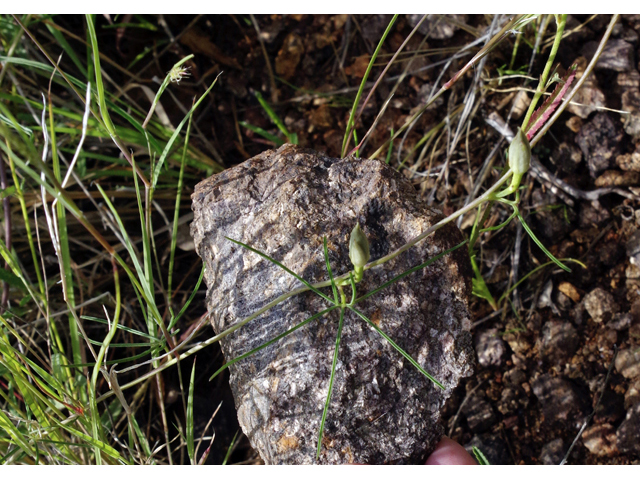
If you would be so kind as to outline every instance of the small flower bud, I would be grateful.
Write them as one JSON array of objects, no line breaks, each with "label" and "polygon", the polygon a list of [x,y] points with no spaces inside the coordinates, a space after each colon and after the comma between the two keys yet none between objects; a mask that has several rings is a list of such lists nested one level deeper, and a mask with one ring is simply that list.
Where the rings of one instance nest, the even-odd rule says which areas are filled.
[{"label": "small flower bud", "polygon": [[530,165],[531,155],[531,148],[525,133],[519,128],[509,147],[508,154],[509,167],[512,172],[511,182],[508,188],[497,194],[497,198],[505,197],[517,191],[520,185],[521,180],[528,170]]},{"label": "small flower bud", "polygon": [[349,256],[351,261],[355,268],[356,272],[362,271],[362,269],[370,259],[370,253],[369,244],[366,236],[360,227],[358,222],[350,234],[349,249]]},{"label": "small flower bud", "polygon": [[509,165],[515,176],[519,176],[521,178],[529,169],[531,157],[531,148],[525,133],[519,128],[509,147]]}]

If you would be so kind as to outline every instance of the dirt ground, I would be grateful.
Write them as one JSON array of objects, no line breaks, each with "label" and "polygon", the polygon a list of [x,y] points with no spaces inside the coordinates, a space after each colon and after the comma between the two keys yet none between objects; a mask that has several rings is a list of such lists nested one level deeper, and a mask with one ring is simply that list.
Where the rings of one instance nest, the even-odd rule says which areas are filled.
[{"label": "dirt ground", "polygon": [[[478,446],[492,464],[558,464],[604,392],[592,419],[568,458],[572,464],[637,464],[640,460],[640,179],[640,81],[638,46],[640,16],[622,16],[596,69],[575,100],[533,152],[537,160],[526,178],[521,209],[536,235],[556,257],[580,260],[587,268],[571,263],[571,274],[550,265],[524,280],[496,313],[485,299],[471,298],[474,343],[479,357],[476,373],[461,384],[442,412],[446,433],[464,446]],[[185,105],[221,72],[218,83],[195,120],[228,168],[277,145],[246,125],[280,135],[254,93],[259,92],[301,145],[339,156],[350,107],[371,55],[390,20],[390,15],[313,15],[227,16],[166,16],[149,20],[160,27],[155,31],[130,28],[98,30],[103,53],[125,66],[147,47],[162,52],[137,80],[151,85],[154,76],[162,78],[179,58],[194,52],[188,76],[170,90]],[[535,89],[556,28],[552,20],[531,67],[531,81],[522,80],[530,65],[535,30],[526,30],[514,55],[515,35],[502,42],[479,69],[470,71],[453,89],[423,114],[402,143],[395,141],[389,163],[407,175],[435,207],[448,214],[461,207],[478,180],[478,175],[501,136],[490,119],[511,117],[510,126],[517,127],[532,95],[518,93],[522,88]],[[471,56],[446,61],[488,29],[493,16],[459,15],[447,20],[430,19],[406,46],[407,53],[421,49],[361,155],[371,154],[427,99],[433,86],[449,79]],[[516,221],[505,228],[482,235],[479,266],[495,299],[547,259]],[[220,463],[238,427],[226,376],[209,383],[208,378],[223,359],[214,346],[197,360],[212,367],[196,380],[196,427],[202,429],[213,411],[223,402],[213,424],[220,447],[212,451],[210,462]],[[556,61],[560,75],[575,62],[580,75],[608,25],[611,16],[570,15]],[[400,15],[383,47],[370,78],[374,81],[421,16]],[[356,132],[364,136],[396,82],[383,82],[364,111]],[[245,437],[240,439],[229,462],[260,462]],[[458,124],[452,113],[467,101],[474,107],[457,143],[451,141]],[[421,138],[450,114],[451,121],[443,125],[420,163]],[[412,55],[402,54],[386,75],[392,79],[400,75]],[[485,227],[501,224],[511,212],[495,206]],[[164,101],[165,112],[177,124],[183,115],[176,102]],[[185,269],[200,261],[195,252],[186,252],[178,259]],[[474,217],[466,216],[460,226],[468,237]],[[504,164],[505,142],[494,159],[496,168]],[[82,29],[80,20],[70,17],[66,25],[71,31]],[[115,80],[130,81],[114,68],[104,66]],[[498,175],[494,167],[481,185],[488,188]],[[139,89],[130,92],[145,102]],[[169,372],[166,383],[178,380]],[[129,69],[133,74],[144,61]],[[421,45],[426,31],[432,35]],[[170,34],[177,41],[165,43]]]}]

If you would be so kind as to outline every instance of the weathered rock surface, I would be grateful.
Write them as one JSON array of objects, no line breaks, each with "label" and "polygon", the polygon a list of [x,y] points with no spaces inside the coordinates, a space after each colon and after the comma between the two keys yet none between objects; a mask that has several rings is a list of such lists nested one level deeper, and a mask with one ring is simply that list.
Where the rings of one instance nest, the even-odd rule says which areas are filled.
[{"label": "weathered rock surface", "polygon": [[[193,194],[194,221],[191,227],[197,250],[206,265],[207,302],[215,332],[220,332],[257,311],[278,296],[301,286],[300,282],[260,256],[227,240],[225,236],[246,243],[276,259],[312,283],[328,279],[322,250],[323,236],[328,240],[329,256],[334,275],[349,272],[348,237],[357,220],[370,241],[372,261],[394,251],[438,221],[442,217],[425,204],[406,179],[379,161],[353,158],[337,159],[287,144],[276,151],[268,151],[200,183]],[[390,286],[376,296],[357,304],[359,309],[446,387],[444,392],[430,382],[369,325],[348,310],[345,317],[334,385],[318,463],[413,463],[432,451],[442,435],[438,412],[461,378],[471,374],[474,360],[467,303],[470,290],[468,259],[463,247]],[[230,379],[241,427],[267,464],[314,464],[321,417],[328,390],[339,317],[337,309],[230,367]],[[226,337],[221,343],[227,361],[261,345],[329,306],[327,301],[308,291],[288,299]],[[357,289],[360,296],[416,265],[461,242],[463,236],[453,227],[446,227],[393,260],[366,272]],[[330,287],[323,291],[332,297]]]},{"label": "weathered rock surface", "polygon": [[549,374],[544,374],[537,378],[532,384],[533,391],[541,405],[546,420],[552,424],[564,424],[572,426],[579,427],[585,419],[588,409],[587,400],[589,397],[588,393],[571,381],[564,378],[557,378],[553,377]]}]

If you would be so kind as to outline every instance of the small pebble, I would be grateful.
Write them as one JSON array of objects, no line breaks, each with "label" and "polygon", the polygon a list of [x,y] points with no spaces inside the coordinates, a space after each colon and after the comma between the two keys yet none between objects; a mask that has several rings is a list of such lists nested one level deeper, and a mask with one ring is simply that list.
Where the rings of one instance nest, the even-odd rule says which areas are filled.
[{"label": "small pebble", "polygon": [[462,408],[462,414],[466,417],[470,430],[475,433],[479,433],[487,430],[496,423],[496,416],[490,404],[478,395],[473,395],[465,404]]},{"label": "small pebble", "polygon": [[609,422],[602,425],[595,425],[587,429],[583,432],[582,439],[585,446],[591,453],[600,456],[612,456],[618,453],[616,445],[617,438],[615,429]]},{"label": "small pebble", "polygon": [[615,361],[615,369],[626,378],[632,379],[640,377],[640,348],[635,347],[623,350],[620,350]]},{"label": "small pebble", "polygon": [[585,296],[584,301],[584,306],[591,317],[596,323],[600,323],[604,321],[608,321],[612,319],[614,314],[618,312],[620,308],[613,295],[602,288],[598,287]]},{"label": "small pebble", "polygon": [[580,301],[581,297],[578,291],[575,286],[568,282],[561,282],[558,286],[558,290],[564,294],[576,303]]},{"label": "small pebble", "polygon": [[498,367],[502,365],[505,359],[506,347],[505,343],[499,335],[497,329],[490,329],[481,332],[477,335],[475,345],[479,364],[484,367]]},{"label": "small pebble", "polygon": [[640,454],[640,402],[632,408],[628,410],[626,418],[622,423],[616,432],[617,438],[617,448],[623,453],[636,454]]},{"label": "small pebble", "polygon": [[573,356],[577,349],[580,341],[575,327],[567,321],[555,320],[547,321],[542,329],[541,346],[541,353],[544,360],[556,364],[565,363]]},{"label": "small pebble", "polygon": [[539,456],[540,463],[544,465],[559,465],[563,458],[566,453],[566,449],[563,441],[560,437],[551,441],[544,445],[541,452]]},{"label": "small pebble", "polygon": [[553,377],[549,374],[543,374],[532,382],[533,391],[541,405],[546,423],[569,425],[579,428],[584,420],[586,416],[588,408],[586,402],[590,397],[588,392],[571,381],[564,378],[559,378]]},{"label": "small pebble", "polygon": [[613,120],[609,114],[602,112],[595,115],[592,120],[584,125],[576,137],[576,141],[581,149],[588,166],[591,175],[595,178],[597,174],[611,167],[614,160],[619,153],[619,144],[622,139],[623,133],[617,122]]}]

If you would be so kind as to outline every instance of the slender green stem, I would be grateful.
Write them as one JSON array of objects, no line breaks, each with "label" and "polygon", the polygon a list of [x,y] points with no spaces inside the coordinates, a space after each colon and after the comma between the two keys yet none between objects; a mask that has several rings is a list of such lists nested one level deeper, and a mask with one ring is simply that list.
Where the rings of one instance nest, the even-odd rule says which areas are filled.
[{"label": "slender green stem", "polygon": [[322,415],[318,437],[316,459],[318,459],[320,455],[322,446],[322,439],[327,415],[330,403],[335,376],[336,367],[338,358],[339,348],[344,320],[345,310],[343,306],[340,310],[340,316],[333,358],[330,378],[328,391]]},{"label": "slender green stem", "polygon": [[615,25],[619,18],[619,14],[614,14],[605,32],[593,57],[587,66],[582,76],[575,84],[570,93],[566,95],[563,102],[550,119],[545,124],[530,142],[531,147],[538,143],[541,139],[564,111],[574,96],[582,86],[591,73],[597,62],[610,36]]},{"label": "slender green stem", "polygon": [[357,109],[367,80],[374,63],[385,40],[397,18],[399,14],[395,14],[389,23],[378,44],[370,60],[355,98],[347,125],[341,151],[341,155],[343,158],[346,154],[353,130],[355,126],[354,121]]},{"label": "slender green stem", "polygon": [[540,98],[546,89],[549,75],[560,44],[566,23],[567,15],[563,14],[556,18],[557,29],[555,39],[537,88],[522,124],[522,129],[526,132],[530,118],[534,112]]}]

